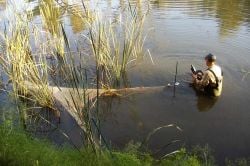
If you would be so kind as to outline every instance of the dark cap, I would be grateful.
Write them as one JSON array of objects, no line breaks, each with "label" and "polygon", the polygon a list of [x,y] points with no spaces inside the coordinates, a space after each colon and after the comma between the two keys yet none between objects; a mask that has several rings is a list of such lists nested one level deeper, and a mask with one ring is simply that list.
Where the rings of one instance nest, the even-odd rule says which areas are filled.
[{"label": "dark cap", "polygon": [[216,61],[216,56],[210,53],[209,54],[205,56],[205,60],[209,60],[207,61],[212,62]]}]

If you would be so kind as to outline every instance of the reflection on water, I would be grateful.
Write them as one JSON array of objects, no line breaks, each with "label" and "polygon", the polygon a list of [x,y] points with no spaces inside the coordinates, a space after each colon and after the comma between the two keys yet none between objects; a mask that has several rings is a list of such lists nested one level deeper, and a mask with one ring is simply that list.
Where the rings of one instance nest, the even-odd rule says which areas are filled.
[{"label": "reflection on water", "polygon": [[[244,10],[241,5],[240,5],[238,0],[233,0],[229,1],[221,0],[216,3],[216,12],[220,22],[219,27],[220,25],[220,33],[221,35],[225,35],[230,34],[230,32],[238,30],[244,19],[244,14],[246,14],[242,11]],[[244,0],[243,2],[245,2]]]},{"label": "reflection on water", "polygon": [[217,20],[219,25],[219,31],[220,35],[225,36],[235,32],[239,29],[241,25],[247,22],[249,27],[250,7],[250,1],[240,0],[197,0],[190,0],[174,1],[170,0],[168,1],[153,1],[152,3],[155,7],[160,8],[164,10],[175,8],[180,8],[180,10],[184,13],[188,14],[192,17],[198,17],[210,19],[214,19],[214,16]]},{"label": "reflection on water", "polygon": [[205,96],[201,94],[197,94],[197,109],[201,112],[210,111],[213,107],[217,101],[219,99],[217,98],[216,98]]},{"label": "reflection on water", "polygon": [[6,0],[0,0],[0,11],[3,10],[7,9],[6,8]]},{"label": "reflection on water", "polygon": [[202,112],[211,111],[214,106],[219,99],[219,97],[208,96],[203,93],[204,92],[199,91],[192,86],[192,90],[193,89],[195,93],[197,98],[196,100],[197,102],[196,107],[199,112]]},{"label": "reflection on water", "polygon": [[[197,18],[210,19],[214,20],[218,22],[219,30],[219,34],[222,36],[226,36],[231,34],[235,32],[239,29],[241,25],[247,24],[248,28],[250,25],[250,2],[245,0],[188,0],[175,1],[171,0],[157,0],[153,1],[149,1],[152,6],[152,11],[157,15],[164,15],[158,18],[165,19],[162,17],[167,17],[168,13],[175,10],[181,12],[190,16],[190,18]],[[55,11],[54,15],[57,20],[52,21],[57,21],[64,16],[65,17],[69,17],[70,22],[69,23],[72,27],[73,33],[78,33],[82,31],[84,26],[81,17],[82,11],[81,2],[77,0],[70,1],[70,3],[66,2],[62,3],[56,6],[54,0],[47,0],[42,2],[47,4]],[[123,8],[126,4],[126,1],[122,0],[109,0],[105,1],[99,2],[100,4],[105,3],[106,8],[114,8],[114,6]],[[138,13],[142,12],[142,10],[146,10],[148,6],[147,1],[140,0],[136,0],[131,2],[138,5]],[[40,0],[33,8],[33,16],[39,16],[40,14],[39,7],[43,6]],[[5,10],[6,6],[6,0],[0,0],[0,10]],[[64,12],[66,8],[74,9],[75,12],[66,13]],[[25,1],[31,3],[37,2],[35,0]],[[58,9],[62,11],[58,13]]]}]

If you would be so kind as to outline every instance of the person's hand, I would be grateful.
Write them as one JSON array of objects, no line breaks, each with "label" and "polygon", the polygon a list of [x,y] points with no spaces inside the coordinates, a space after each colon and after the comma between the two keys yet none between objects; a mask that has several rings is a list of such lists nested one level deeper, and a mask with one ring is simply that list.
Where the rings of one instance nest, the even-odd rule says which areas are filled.
[{"label": "person's hand", "polygon": [[196,74],[192,74],[192,83],[195,84],[197,79],[197,75]]}]

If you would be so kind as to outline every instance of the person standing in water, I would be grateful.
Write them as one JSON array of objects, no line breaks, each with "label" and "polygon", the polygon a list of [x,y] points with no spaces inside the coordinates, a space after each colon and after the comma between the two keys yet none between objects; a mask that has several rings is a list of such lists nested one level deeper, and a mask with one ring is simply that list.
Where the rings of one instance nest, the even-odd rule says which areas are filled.
[{"label": "person standing in water", "polygon": [[221,95],[222,91],[223,78],[223,74],[222,70],[220,66],[216,65],[216,56],[210,53],[205,57],[205,61],[208,68],[207,69],[203,74],[202,78],[200,80],[197,74],[192,74],[194,87],[198,90],[204,92],[206,95],[213,96],[217,97]]}]

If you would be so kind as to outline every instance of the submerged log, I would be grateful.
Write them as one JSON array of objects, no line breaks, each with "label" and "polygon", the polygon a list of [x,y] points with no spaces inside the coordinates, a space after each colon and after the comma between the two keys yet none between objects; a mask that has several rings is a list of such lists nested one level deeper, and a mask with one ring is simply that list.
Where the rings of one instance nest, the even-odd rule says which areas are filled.
[{"label": "submerged log", "polygon": [[[58,110],[59,112],[56,112],[57,116],[60,116],[60,112],[61,111],[65,111],[69,113],[76,121],[79,125],[80,127],[84,128],[84,125],[82,119],[81,121],[81,116],[82,112],[80,110],[84,109],[84,103],[85,103],[89,101],[94,105],[90,105],[91,107],[94,106],[95,101],[97,98],[97,89],[84,89],[68,88],[64,87],[48,86],[48,89],[51,91],[53,99],[55,103],[56,110]],[[111,96],[118,96],[116,97],[126,96],[134,94],[147,93],[153,93],[160,92],[168,88],[168,86],[157,86],[153,87],[136,87],[132,88],[114,89],[99,89],[99,93],[98,91],[99,96],[104,96],[102,97]],[[28,82],[26,82],[26,87],[27,85],[28,90],[39,93],[39,86]]]},{"label": "submerged log", "polygon": [[[83,108],[84,106],[84,97],[86,101],[87,100],[92,101],[96,99],[97,95],[97,89],[81,89],[62,87],[52,86],[48,86],[48,89],[51,91],[53,98],[57,100],[64,107],[69,110],[76,109],[75,107]],[[153,93],[162,91],[167,88],[169,87],[167,86],[157,86],[153,87],[136,87],[132,88],[112,89],[98,89],[99,96],[111,96],[113,97],[118,96],[116,97],[126,96],[134,94],[145,93]],[[37,85],[27,82],[26,83],[27,89],[34,92],[34,91],[38,93],[41,88]]]}]

